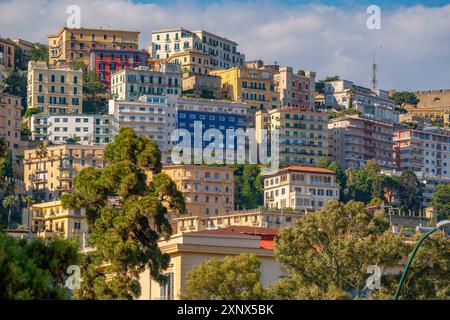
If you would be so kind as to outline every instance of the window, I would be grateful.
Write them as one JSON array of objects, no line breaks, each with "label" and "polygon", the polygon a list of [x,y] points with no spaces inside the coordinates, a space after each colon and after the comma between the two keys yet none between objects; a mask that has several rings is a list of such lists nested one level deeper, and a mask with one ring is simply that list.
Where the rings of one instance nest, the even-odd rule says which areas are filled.
[{"label": "window", "polygon": [[172,300],[174,296],[174,274],[172,273],[168,273],[164,275],[166,275],[167,279],[168,280],[166,284],[160,287],[160,299],[165,300]]}]

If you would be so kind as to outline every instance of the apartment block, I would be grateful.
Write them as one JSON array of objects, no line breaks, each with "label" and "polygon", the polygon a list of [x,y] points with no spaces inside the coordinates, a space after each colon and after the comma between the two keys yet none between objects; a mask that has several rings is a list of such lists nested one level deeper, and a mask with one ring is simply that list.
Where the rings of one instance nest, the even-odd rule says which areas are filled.
[{"label": "apartment block", "polygon": [[280,96],[281,105],[285,107],[292,107],[309,108],[311,109],[315,107],[314,95],[315,93],[315,81],[316,73],[314,72],[300,70],[296,73],[294,73],[292,67],[280,67],[278,72],[274,76],[275,90],[279,92]]},{"label": "apartment block", "polygon": [[264,198],[265,206],[272,208],[281,208],[279,209],[290,208],[296,210],[309,211],[313,211],[322,209],[328,201],[339,199],[339,186],[336,182],[336,173],[327,169],[296,166],[293,166],[263,175],[264,183]]},{"label": "apartment block", "polygon": [[190,51],[200,52],[207,55],[208,64],[203,64],[216,69],[225,68],[229,68],[237,66],[243,66],[245,62],[245,55],[237,51],[238,44],[228,39],[203,30],[191,31],[180,27],[171,29],[159,30],[153,31],[151,36],[152,44],[149,50],[152,58],[161,59],[167,59],[175,54]]},{"label": "apartment block", "polygon": [[260,110],[268,110],[275,109],[281,106],[280,97],[279,92],[275,90],[275,86],[273,78],[274,71],[267,68],[254,68],[246,66],[242,67],[236,67],[224,70],[216,70],[211,72],[212,75],[216,75],[221,77],[222,95],[226,98],[234,100],[232,101],[245,102],[247,105],[247,124],[250,128],[255,126],[255,113]]},{"label": "apartment block", "polygon": [[181,164],[177,165],[164,166],[162,172],[167,174],[176,184],[179,190],[182,192],[185,199],[187,214],[192,215],[201,215],[205,216],[222,215],[227,214],[232,212],[234,208],[234,179],[233,177],[234,169],[230,167],[217,167],[202,165],[197,165]]},{"label": "apartment block", "polygon": [[27,99],[29,108],[38,108],[42,114],[82,114],[83,84],[83,74],[81,70],[73,70],[67,67],[48,67],[46,62],[38,62],[30,61],[28,67],[28,97]]},{"label": "apartment block", "polygon": [[42,202],[59,199],[61,194],[72,191],[73,186],[73,179],[79,171],[89,166],[100,169],[105,168],[106,164],[103,158],[104,149],[104,145],[96,145],[92,146],[63,144],[65,145],[44,146],[24,151],[24,181],[26,190],[34,195],[38,201]]},{"label": "apartment block", "polygon": [[329,143],[330,147],[329,152],[333,161],[337,161],[344,170],[348,168],[363,168],[366,162],[372,159],[384,170],[391,170],[395,168],[394,160],[392,156],[394,144],[393,137],[395,126],[391,123],[378,121],[358,115],[348,115],[340,118],[331,119],[328,125],[330,139]]},{"label": "apartment block", "polygon": [[87,239],[88,230],[88,226],[86,218],[86,209],[65,209],[62,207],[61,200],[34,204],[31,207],[31,230],[39,237],[45,239],[50,239],[56,237],[71,240],[76,240],[81,243]]},{"label": "apartment block", "polygon": [[425,176],[450,180],[450,130],[429,127],[422,130],[415,130],[411,129],[399,130],[394,132],[394,154],[396,169],[399,171],[411,170],[417,173],[421,173]]},{"label": "apartment block", "polygon": [[51,65],[68,65],[70,62],[82,60],[85,65],[89,65],[90,61],[90,52],[95,49],[118,50],[138,50],[138,40],[140,32],[133,31],[86,28],[74,28],[62,27],[57,33],[48,37],[49,51],[49,61]]},{"label": "apartment block", "polygon": [[191,50],[187,50],[185,51],[176,53],[171,55],[166,61],[172,63],[181,64],[181,69],[183,73],[193,73],[203,75],[207,75],[211,71],[216,68],[210,64],[210,58],[209,54],[197,51]]},{"label": "apartment block", "polygon": [[134,101],[138,101],[141,95],[169,95],[174,94],[176,95],[181,94],[182,79],[181,81],[181,68],[179,64],[163,63],[159,70],[152,69],[143,66],[133,69],[124,69],[112,74],[111,87],[111,92],[114,98],[118,100]]},{"label": "apartment block", "polygon": [[350,81],[344,80],[339,80],[325,83],[325,107],[340,110],[354,109],[360,112],[364,117],[378,121],[397,124],[399,121],[399,113],[395,109],[396,106],[395,101],[391,100],[387,91],[381,90],[374,91],[368,88],[357,85]]},{"label": "apartment block", "polygon": [[276,260],[274,250],[276,237],[279,230],[271,228],[241,227],[236,226],[217,230],[205,230],[197,232],[187,232],[174,235],[167,241],[159,241],[158,245],[161,251],[170,255],[170,265],[164,273],[168,278],[168,282],[162,286],[150,277],[150,273],[148,269],[141,273],[140,278],[141,291],[140,296],[135,298],[141,300],[178,300],[186,285],[187,274],[199,264],[212,259],[223,259],[228,256],[236,256],[240,254],[254,254],[261,263],[261,283],[264,288],[286,275],[281,264]]},{"label": "apartment block", "polygon": [[108,115],[90,115],[86,114],[78,115],[60,115],[34,114],[29,121],[33,140],[47,141],[53,144],[62,144],[71,141],[81,145],[107,144],[111,142],[113,138],[113,117]]},{"label": "apartment block", "polygon": [[15,68],[15,62],[14,58],[15,44],[14,42],[8,39],[5,39],[0,37],[0,80],[1,82],[2,78],[6,78]]},{"label": "apartment block", "polygon": [[280,164],[288,166],[299,164],[303,166],[310,166],[315,167],[320,158],[329,156],[328,134],[328,114],[329,113],[296,107],[284,107],[279,109],[275,109],[268,111],[258,111],[256,114],[256,137],[257,141],[261,142],[261,130],[266,128],[269,140],[276,129],[279,133],[279,158]]},{"label": "apartment block", "polygon": [[13,164],[16,170],[21,164],[22,155],[21,140],[21,124],[22,114],[21,97],[15,96],[5,93],[0,93],[0,137],[2,137],[11,151],[12,155]]},{"label": "apartment block", "polygon": [[149,55],[146,51],[130,50],[117,50],[95,49],[90,52],[90,59],[89,70],[95,70],[100,79],[106,86],[109,90],[111,85],[111,74],[126,68],[132,69],[141,66],[148,66]]}]

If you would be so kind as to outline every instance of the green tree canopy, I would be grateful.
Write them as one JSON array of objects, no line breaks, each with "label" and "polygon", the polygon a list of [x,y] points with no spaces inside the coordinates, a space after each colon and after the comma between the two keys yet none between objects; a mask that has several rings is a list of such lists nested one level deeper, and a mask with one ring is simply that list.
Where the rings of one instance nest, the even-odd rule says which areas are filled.
[{"label": "green tree canopy", "polygon": [[48,63],[49,59],[49,53],[47,47],[44,46],[40,44],[36,43],[33,48],[29,51],[29,59],[32,61],[44,61]]},{"label": "green tree canopy", "polygon": [[443,220],[445,219],[449,219],[450,213],[450,184],[441,184],[437,186],[437,187],[435,192],[432,197],[431,207],[433,207],[435,218],[436,216],[437,221]]},{"label": "green tree canopy", "polygon": [[402,91],[404,92],[394,92],[394,93],[390,95],[390,99],[394,100],[395,102],[398,107],[398,111],[403,112],[401,113],[406,113],[405,107],[408,104],[416,106],[420,101],[414,93],[410,92]]},{"label": "green tree canopy", "polygon": [[419,180],[413,171],[407,170],[403,171],[399,177],[394,178],[398,187],[398,195],[401,207],[403,211],[407,211],[418,212],[422,207],[424,187]]},{"label": "green tree canopy", "polygon": [[[77,293],[77,297],[88,299],[130,299],[140,294],[139,274],[149,268],[152,278],[162,283],[168,279],[160,273],[169,266],[169,255],[161,253],[156,242],[161,238],[168,238],[172,232],[171,226],[167,219],[168,211],[178,214],[185,213],[184,198],[170,177],[160,172],[161,168],[161,155],[156,143],[142,136],[138,137],[131,128],[121,128],[114,141],[106,147],[104,157],[108,164],[107,169],[99,170],[91,167],[83,170],[75,177],[73,193],[63,195],[62,200],[64,207],[75,208],[86,207],[89,226],[92,231],[89,241],[96,250],[85,257],[82,272],[83,281],[81,289]],[[152,181],[148,184],[146,171],[152,176]]]},{"label": "green tree canopy", "polygon": [[106,87],[101,81],[96,71],[92,70],[90,71],[84,72],[83,87],[83,92],[87,97],[90,104],[94,106],[96,113],[100,113],[99,96],[106,93]]},{"label": "green tree canopy", "polygon": [[234,191],[235,201],[235,206],[240,208],[253,209],[259,207],[263,202],[263,182],[261,176],[261,170],[258,165],[248,164],[243,165],[235,165],[234,181],[235,185]]},{"label": "green tree canopy", "polygon": [[9,94],[16,96],[21,97],[21,103],[22,107],[26,107],[27,95],[27,72],[25,71],[21,71],[19,72],[15,72],[10,74],[8,78],[5,79],[5,88],[3,91]]},{"label": "green tree canopy", "polygon": [[187,274],[186,283],[186,287],[182,295],[182,299],[193,300],[256,300],[264,298],[264,291],[260,282],[261,274],[261,263],[255,255],[243,254],[235,257],[227,256],[223,260],[213,259],[201,263]]}]

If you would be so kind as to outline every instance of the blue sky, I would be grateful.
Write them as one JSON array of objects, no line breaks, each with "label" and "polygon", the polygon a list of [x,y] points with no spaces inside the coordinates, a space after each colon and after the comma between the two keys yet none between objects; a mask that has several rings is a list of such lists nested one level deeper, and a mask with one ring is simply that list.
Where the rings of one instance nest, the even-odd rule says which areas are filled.
[{"label": "blue sky", "polygon": [[[110,28],[140,31],[140,48],[147,48],[151,42],[150,38],[152,30],[182,26],[188,29],[204,29],[240,43],[238,50],[246,55],[247,60],[261,59],[269,64],[276,62],[280,65],[317,72],[317,78],[321,79],[329,75],[336,75],[364,86],[370,86],[370,69],[374,52],[379,66],[378,79],[379,87],[383,89],[412,90],[424,90],[450,88],[450,1],[434,0],[420,2],[411,0],[379,0],[357,1],[346,0],[300,1],[289,0],[279,1],[215,1],[197,0],[191,1],[133,0],[0,0],[0,37],[20,37],[30,41],[47,42],[47,36],[57,31],[67,20],[66,8],[74,3],[80,6],[82,26]],[[365,9],[372,4],[378,4],[381,8],[381,30],[369,30],[366,25],[368,15]]]}]

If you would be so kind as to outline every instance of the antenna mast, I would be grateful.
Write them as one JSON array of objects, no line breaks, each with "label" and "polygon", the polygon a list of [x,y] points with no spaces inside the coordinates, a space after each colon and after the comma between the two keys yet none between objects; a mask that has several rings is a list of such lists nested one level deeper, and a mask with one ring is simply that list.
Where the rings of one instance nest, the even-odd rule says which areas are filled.
[{"label": "antenna mast", "polygon": [[372,73],[372,79],[371,81],[372,91],[375,92],[377,91],[377,73],[378,65],[376,63],[375,56],[375,52],[373,55]]}]

